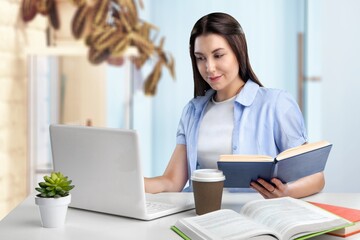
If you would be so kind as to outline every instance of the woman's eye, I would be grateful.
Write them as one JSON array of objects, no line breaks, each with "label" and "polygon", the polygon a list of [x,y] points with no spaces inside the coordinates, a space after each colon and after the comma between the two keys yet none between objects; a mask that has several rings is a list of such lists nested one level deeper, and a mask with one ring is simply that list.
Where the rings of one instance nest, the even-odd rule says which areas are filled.
[{"label": "woman's eye", "polygon": [[201,61],[205,60],[205,58],[201,56],[197,56],[195,57],[197,61]]},{"label": "woman's eye", "polygon": [[213,57],[217,58],[220,58],[225,54],[218,54]]}]

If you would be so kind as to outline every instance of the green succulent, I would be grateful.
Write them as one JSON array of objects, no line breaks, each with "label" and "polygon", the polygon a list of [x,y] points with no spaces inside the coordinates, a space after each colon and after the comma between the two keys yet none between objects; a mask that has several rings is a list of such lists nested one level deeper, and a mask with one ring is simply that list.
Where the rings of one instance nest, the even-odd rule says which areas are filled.
[{"label": "green succulent", "polygon": [[69,195],[69,191],[75,187],[74,185],[70,185],[73,181],[68,179],[67,175],[66,177],[60,172],[53,172],[48,176],[44,176],[44,178],[45,182],[40,182],[38,187],[34,188],[41,193],[37,195],[38,197],[49,198],[55,198],[64,197]]}]

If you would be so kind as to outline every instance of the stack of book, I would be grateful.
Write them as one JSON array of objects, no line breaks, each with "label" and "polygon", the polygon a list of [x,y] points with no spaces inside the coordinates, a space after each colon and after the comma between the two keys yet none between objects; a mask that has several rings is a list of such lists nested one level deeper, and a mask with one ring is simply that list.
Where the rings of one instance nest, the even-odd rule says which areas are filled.
[{"label": "stack of book", "polygon": [[356,209],[339,206],[321,203],[315,202],[309,202],[325,210],[343,218],[348,220],[349,221],[354,223],[354,225],[350,226],[330,232],[328,234],[336,236],[345,237],[351,236],[357,233],[360,233],[360,210]]}]

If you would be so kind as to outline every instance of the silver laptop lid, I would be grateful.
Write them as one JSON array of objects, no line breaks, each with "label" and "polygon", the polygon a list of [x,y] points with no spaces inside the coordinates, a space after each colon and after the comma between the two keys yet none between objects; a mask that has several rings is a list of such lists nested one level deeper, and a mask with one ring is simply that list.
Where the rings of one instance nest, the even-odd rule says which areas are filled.
[{"label": "silver laptop lid", "polygon": [[54,171],[60,171],[74,181],[75,188],[71,191],[72,197],[71,207],[78,208],[136,218],[143,215],[145,211],[145,198],[143,176],[141,168],[138,144],[138,137],[136,132],[132,130],[127,130],[104,128],[64,125],[50,125],[50,132]]}]

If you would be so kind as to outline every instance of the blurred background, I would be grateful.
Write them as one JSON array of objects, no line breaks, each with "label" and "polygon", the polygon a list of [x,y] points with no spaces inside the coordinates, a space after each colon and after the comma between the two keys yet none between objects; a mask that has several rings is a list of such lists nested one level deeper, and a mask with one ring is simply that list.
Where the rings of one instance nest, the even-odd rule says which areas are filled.
[{"label": "blurred background", "polygon": [[357,105],[360,100],[358,92],[360,88],[359,58],[360,54],[360,29],[357,25],[360,21],[360,2],[356,0],[175,0],[143,0],[144,8],[138,8],[139,18],[157,26],[159,36],[165,37],[164,49],[174,56],[176,79],[174,80],[167,69],[163,69],[154,96],[145,95],[143,88],[144,81],[156,64],[156,58],[151,58],[140,68],[135,67],[131,60],[138,52],[133,48],[127,49],[120,64],[103,63],[96,65],[90,63],[84,40],[75,40],[71,34],[70,27],[75,6],[69,1],[57,0],[61,26],[59,30],[50,30],[47,18],[38,14],[32,21],[25,23],[21,17],[21,0],[0,0],[0,220],[28,195],[42,176],[52,171],[52,161],[48,129],[50,123],[75,124],[117,128],[133,128],[139,132],[144,176],[153,176],[162,174],[175,146],[176,130],[183,107],[193,97],[193,84],[188,42],[191,30],[196,20],[208,13],[218,11],[229,13],[239,21],[246,35],[251,63],[256,74],[266,87],[286,89],[296,98],[304,114],[310,142],[326,139],[334,144],[325,172],[326,178],[325,192],[360,192],[357,175],[360,168],[360,162],[357,158],[360,132],[360,111]]}]

